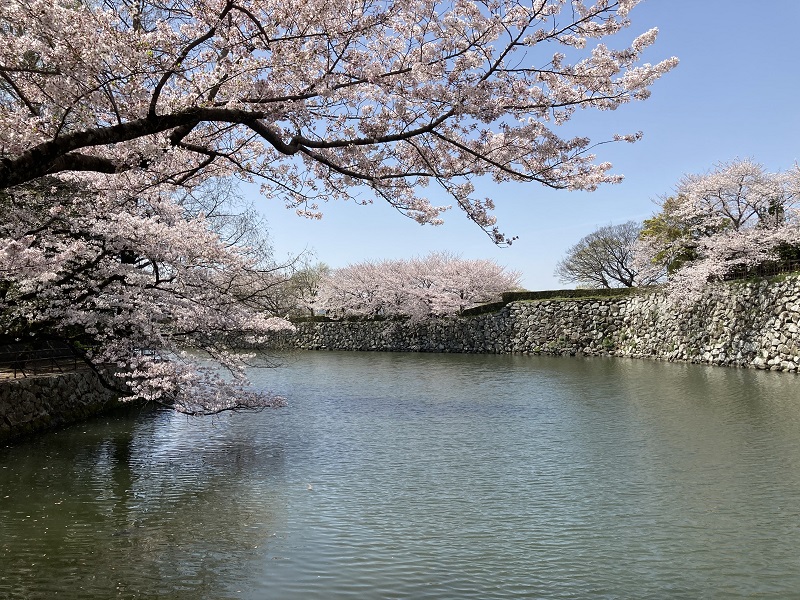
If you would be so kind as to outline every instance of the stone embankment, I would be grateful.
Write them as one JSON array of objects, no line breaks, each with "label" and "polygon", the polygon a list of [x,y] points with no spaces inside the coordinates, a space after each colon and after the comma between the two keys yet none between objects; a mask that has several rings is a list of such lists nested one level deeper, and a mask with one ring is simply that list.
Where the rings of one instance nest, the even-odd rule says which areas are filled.
[{"label": "stone embankment", "polygon": [[89,370],[53,375],[43,375],[12,379],[3,379],[0,383],[0,444],[34,433],[79,421],[119,405],[114,394],[102,386],[96,376]]},{"label": "stone embankment", "polygon": [[[297,332],[285,335],[281,344],[303,349],[480,353],[563,354],[608,355],[757,368],[797,373],[800,368],[800,275],[780,280],[716,285],[699,301],[687,306],[673,306],[660,291],[643,291],[623,297],[556,299],[511,302],[493,312],[474,316],[446,318],[417,322],[393,320],[352,322],[340,321],[297,323]],[[0,383],[0,443],[42,430],[85,419],[117,405],[114,394],[104,388],[90,370],[71,373],[4,380]]]},{"label": "stone embankment", "polygon": [[662,291],[644,291],[626,296],[604,298],[558,299],[512,302],[492,313],[468,317],[445,318],[415,323],[395,320],[350,322],[340,321],[297,323],[297,332],[285,340],[288,345],[303,349],[491,353],[611,355],[798,372],[800,362],[800,276],[791,276],[781,280],[727,283],[714,286],[704,297],[691,305],[677,306],[669,302]]}]

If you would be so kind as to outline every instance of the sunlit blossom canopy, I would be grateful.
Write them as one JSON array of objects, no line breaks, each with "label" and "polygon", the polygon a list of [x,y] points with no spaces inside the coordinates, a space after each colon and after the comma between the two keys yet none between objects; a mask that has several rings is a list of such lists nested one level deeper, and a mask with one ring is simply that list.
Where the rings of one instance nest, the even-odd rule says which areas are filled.
[{"label": "sunlit blossom canopy", "polygon": [[738,271],[742,272],[770,261],[782,261],[781,250],[794,254],[800,246],[800,167],[796,165],[786,172],[769,172],[761,165],[749,159],[738,159],[725,163],[720,163],[706,173],[685,175],[676,186],[675,195],[664,200],[661,213],[646,222],[637,258],[642,269],[671,267],[670,290],[674,299],[685,301],[696,299],[704,290],[708,282],[723,279]]},{"label": "sunlit blossom canopy", "polygon": [[[651,83],[678,63],[674,57],[651,65],[641,55],[656,40],[655,28],[614,49],[601,41],[625,28],[636,0],[419,1],[413,0],[3,0],[0,4],[0,222],[0,338],[15,340],[53,336],[70,341],[95,370],[124,380],[126,397],[165,403],[192,414],[278,405],[282,401],[247,389],[241,343],[260,345],[290,326],[272,298],[283,282],[274,261],[237,228],[221,226],[216,190],[234,178],[260,182],[264,196],[280,199],[303,216],[319,217],[321,202],[336,199],[383,200],[421,223],[438,224],[445,209],[429,200],[442,191],[499,245],[511,241],[496,227],[492,200],[474,197],[474,179],[528,182],[559,188],[588,190],[620,178],[591,153],[603,141],[633,141],[640,135],[621,133],[610,140],[594,140],[558,132],[578,108],[611,109],[648,96]],[[403,314],[436,314],[462,308],[467,295],[462,288],[416,295]],[[227,368],[225,378],[209,364]]]},{"label": "sunlit blossom canopy", "polygon": [[[474,197],[473,178],[485,176],[497,181],[531,181],[557,188],[593,190],[599,184],[618,181],[607,162],[596,161],[591,149],[599,140],[560,136],[557,129],[579,108],[611,109],[649,95],[649,85],[678,63],[674,57],[655,64],[641,63],[641,53],[656,40],[656,29],[641,33],[629,46],[616,50],[599,41],[629,26],[628,14],[639,0],[481,0],[165,0],[6,0],[0,4],[0,187],[9,187],[49,174],[79,172],[112,177],[102,185],[131,185],[131,179],[113,179],[120,172],[137,173],[139,186],[163,182],[186,186],[208,177],[231,174],[261,182],[264,195],[280,198],[306,216],[318,217],[320,200],[355,198],[365,203],[380,197],[421,223],[438,223],[445,206],[435,206],[423,195],[426,184],[435,183],[499,244],[509,240],[495,227],[491,200]],[[639,134],[620,134],[614,139],[634,141]]]}]

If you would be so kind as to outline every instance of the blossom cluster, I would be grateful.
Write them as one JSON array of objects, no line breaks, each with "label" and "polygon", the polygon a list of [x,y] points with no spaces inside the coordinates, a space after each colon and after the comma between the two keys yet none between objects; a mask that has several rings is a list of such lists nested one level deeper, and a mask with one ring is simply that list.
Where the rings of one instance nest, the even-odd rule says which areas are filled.
[{"label": "blossom cluster", "polygon": [[709,281],[721,280],[735,272],[780,259],[779,249],[800,248],[800,167],[796,166],[785,172],[767,172],[763,166],[748,159],[738,159],[718,166],[706,173],[687,175],[678,184],[674,195],[664,201],[662,213],[652,221],[661,221],[662,227],[648,235],[647,228],[638,248],[637,261],[640,267],[659,270],[672,264],[678,265],[670,275],[670,288],[673,298],[688,300],[698,297]]},{"label": "blossom cluster", "polygon": [[519,273],[507,270],[493,261],[484,259],[463,259],[449,253],[439,252],[408,260],[368,261],[333,270],[321,279],[313,308],[333,317],[357,316],[372,317],[405,316],[415,320],[458,313],[477,304],[499,300],[501,293],[519,287]]},{"label": "blossom cluster", "polygon": [[[244,358],[231,351],[243,335],[253,342],[289,325],[276,313],[274,266],[264,265],[265,247],[229,219],[222,231],[208,209],[190,200],[211,183],[232,177],[261,184],[262,193],[307,217],[319,218],[321,204],[330,200],[384,201],[420,223],[439,224],[446,209],[456,205],[497,244],[512,243],[496,224],[492,199],[475,197],[475,180],[537,182],[552,188],[589,190],[622,179],[592,153],[599,142],[558,131],[579,108],[611,110],[649,95],[651,84],[678,64],[674,57],[650,64],[644,58],[658,33],[653,28],[617,50],[604,42],[630,25],[629,14],[639,0],[260,0],[3,0],[0,4],[0,304],[5,339],[53,334],[71,341],[99,371],[113,364],[131,396],[169,403],[191,413],[270,404],[244,389]],[[398,310],[410,315],[443,314],[487,298],[516,280],[478,263],[459,273],[454,261],[440,257],[436,272],[409,274],[384,288],[383,308],[344,308],[328,293],[332,309],[374,312]],[[181,354],[184,348],[214,358],[231,374],[224,379]],[[445,192],[446,201],[434,203],[425,193],[431,186]],[[636,141],[641,135],[621,132],[608,141]],[[388,266],[382,280],[396,278]]]},{"label": "blossom cluster", "polygon": [[[56,179],[8,191],[2,195],[4,221],[0,225],[0,277],[3,285],[0,300],[0,340],[31,341],[55,337],[69,342],[108,383],[122,382],[127,398],[159,402],[190,413],[275,404],[273,397],[254,395],[246,389],[245,369],[247,357],[231,351],[243,341],[253,345],[266,340],[275,332],[293,327],[286,321],[267,312],[267,302],[280,273],[256,248],[238,245],[215,224],[216,216],[189,211],[190,203],[160,187],[134,194],[66,185]],[[197,360],[211,357],[227,374],[226,379]]]},{"label": "blossom cluster", "polygon": [[[319,217],[321,202],[333,199],[384,200],[421,223],[439,223],[446,206],[433,204],[424,194],[426,184],[435,184],[497,243],[510,242],[497,228],[490,201],[475,197],[473,179],[484,176],[497,181],[530,181],[556,188],[588,190],[620,180],[607,162],[596,162],[591,139],[561,136],[557,130],[579,108],[610,110],[649,95],[651,84],[678,64],[674,56],[651,65],[642,58],[656,38],[657,30],[646,31],[620,50],[601,43],[630,25],[628,15],[639,0],[494,0],[485,3],[472,0],[184,0],[121,2],[78,2],[62,0],[3,0],[0,11],[0,189],[51,173],[76,172],[91,180],[93,174],[145,169],[153,180],[183,184],[227,174],[260,181],[265,195],[278,198],[305,216]],[[613,140],[635,141],[640,135],[620,132]]]}]

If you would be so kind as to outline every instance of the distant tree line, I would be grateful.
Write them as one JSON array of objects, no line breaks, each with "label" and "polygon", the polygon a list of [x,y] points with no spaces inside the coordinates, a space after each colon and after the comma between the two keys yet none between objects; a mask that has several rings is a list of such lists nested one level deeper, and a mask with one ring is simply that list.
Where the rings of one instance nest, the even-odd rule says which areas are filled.
[{"label": "distant tree line", "polygon": [[320,313],[337,317],[385,317],[400,316],[415,319],[458,313],[477,304],[499,300],[503,292],[519,288],[520,275],[486,259],[465,259],[447,252],[434,252],[425,256],[408,259],[364,261],[333,270],[322,264],[298,273],[298,308],[307,314]]}]

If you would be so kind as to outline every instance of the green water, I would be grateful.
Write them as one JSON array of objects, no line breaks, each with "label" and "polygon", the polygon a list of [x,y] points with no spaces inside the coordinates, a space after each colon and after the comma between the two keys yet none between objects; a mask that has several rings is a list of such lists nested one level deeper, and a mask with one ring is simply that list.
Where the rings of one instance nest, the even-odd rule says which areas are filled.
[{"label": "green water", "polygon": [[288,409],[193,420],[167,412],[147,412],[93,421],[0,450],[0,598],[249,598],[800,598],[800,378],[793,375],[618,359],[317,352],[285,356],[283,367],[254,374],[255,384],[289,396]]}]

